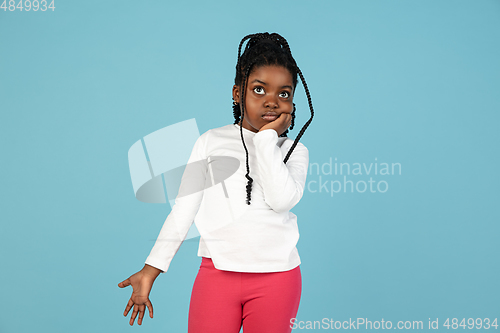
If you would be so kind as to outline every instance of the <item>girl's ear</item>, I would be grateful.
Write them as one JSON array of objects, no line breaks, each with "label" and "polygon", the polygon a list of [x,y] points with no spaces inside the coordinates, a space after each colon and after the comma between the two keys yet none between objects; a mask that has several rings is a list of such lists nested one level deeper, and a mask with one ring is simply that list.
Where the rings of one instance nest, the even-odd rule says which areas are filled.
[{"label": "girl's ear", "polygon": [[233,99],[235,102],[240,103],[240,93],[239,88],[236,84],[235,86],[234,84],[232,92],[233,98]]}]

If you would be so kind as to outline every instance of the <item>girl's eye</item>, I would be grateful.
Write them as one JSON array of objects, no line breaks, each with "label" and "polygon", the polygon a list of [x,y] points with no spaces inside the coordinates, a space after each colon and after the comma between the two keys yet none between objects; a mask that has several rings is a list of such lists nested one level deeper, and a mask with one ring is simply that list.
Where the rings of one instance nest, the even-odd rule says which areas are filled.
[{"label": "girl's eye", "polygon": [[255,93],[260,94],[264,94],[264,89],[261,87],[256,87],[253,89]]},{"label": "girl's eye", "polygon": [[288,98],[289,97],[289,93],[285,91],[281,93],[280,92],[280,97],[284,98]]}]

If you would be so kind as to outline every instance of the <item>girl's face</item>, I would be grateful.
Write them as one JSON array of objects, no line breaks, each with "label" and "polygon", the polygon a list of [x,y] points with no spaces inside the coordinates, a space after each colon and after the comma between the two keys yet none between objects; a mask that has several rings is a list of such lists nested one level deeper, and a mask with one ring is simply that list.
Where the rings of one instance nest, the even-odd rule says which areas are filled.
[{"label": "girl's face", "polygon": [[[242,127],[254,132],[258,132],[260,128],[274,120],[282,113],[291,113],[293,110],[293,83],[292,76],[288,70],[281,66],[266,65],[254,69],[247,79],[247,85],[245,93],[245,107]],[[241,86],[233,85],[233,99],[241,105]]]}]

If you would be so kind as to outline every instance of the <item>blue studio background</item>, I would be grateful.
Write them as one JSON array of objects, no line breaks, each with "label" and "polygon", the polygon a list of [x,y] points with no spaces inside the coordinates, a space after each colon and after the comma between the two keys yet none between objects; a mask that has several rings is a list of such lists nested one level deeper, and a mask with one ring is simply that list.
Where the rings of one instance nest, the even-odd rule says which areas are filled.
[{"label": "blue studio background", "polygon": [[[394,329],[399,321],[422,321],[427,332],[429,320],[437,320],[441,331],[447,318],[482,318],[483,324],[500,316],[499,257],[499,164],[500,1],[429,0],[409,1],[207,1],[55,1],[55,11],[0,10],[0,134],[2,139],[1,176],[1,273],[0,332],[186,332],[190,293],[201,259],[197,255],[199,237],[184,242],[167,272],[156,280],[151,295],[155,318],[145,317],[142,327],[131,326],[122,314],[133,288],[120,289],[117,284],[141,269],[170,210],[169,204],[145,204],[134,197],[126,154],[132,143],[161,128],[195,117],[201,133],[233,122],[231,93],[239,41],[247,34],[267,31],[281,33],[287,40],[309,86],[316,116],[300,141],[309,148],[311,166],[304,198],[292,211],[298,216],[303,287],[296,331],[322,331],[326,328],[305,329],[313,321],[391,320]],[[296,93],[297,123],[289,136],[293,139],[310,116],[304,91],[300,82]]]}]

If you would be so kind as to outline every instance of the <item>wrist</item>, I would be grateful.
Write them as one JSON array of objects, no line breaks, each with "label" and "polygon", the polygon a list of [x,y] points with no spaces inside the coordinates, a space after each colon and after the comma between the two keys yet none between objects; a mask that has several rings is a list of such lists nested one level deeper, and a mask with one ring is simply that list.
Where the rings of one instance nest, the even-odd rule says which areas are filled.
[{"label": "wrist", "polygon": [[161,270],[155,267],[145,264],[142,270],[142,271],[146,276],[150,277],[154,280],[156,279],[158,275],[162,272]]}]

